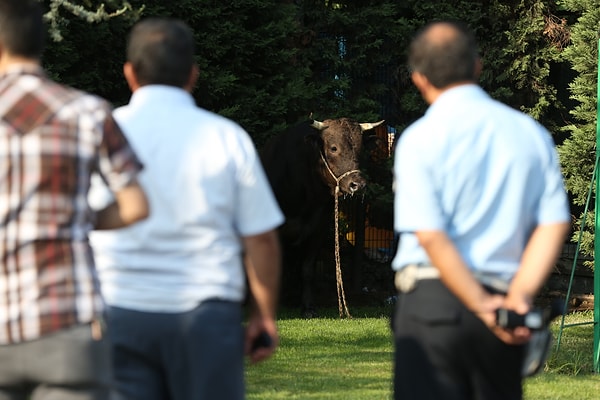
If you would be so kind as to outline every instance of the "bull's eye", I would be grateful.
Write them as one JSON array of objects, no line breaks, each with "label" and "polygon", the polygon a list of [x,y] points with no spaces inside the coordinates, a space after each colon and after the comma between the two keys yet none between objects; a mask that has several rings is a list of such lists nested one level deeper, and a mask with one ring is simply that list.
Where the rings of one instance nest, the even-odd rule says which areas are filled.
[{"label": "bull's eye", "polygon": [[337,147],[335,146],[331,146],[330,150],[332,153],[336,153],[337,151]]}]

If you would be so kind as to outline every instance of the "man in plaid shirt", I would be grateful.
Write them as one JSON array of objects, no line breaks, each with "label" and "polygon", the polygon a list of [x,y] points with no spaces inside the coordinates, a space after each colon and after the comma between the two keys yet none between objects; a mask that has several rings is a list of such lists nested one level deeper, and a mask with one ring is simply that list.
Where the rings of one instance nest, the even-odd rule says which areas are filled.
[{"label": "man in plaid shirt", "polygon": [[[103,306],[88,236],[89,229],[111,229],[128,225],[149,215],[147,200],[135,177],[142,167],[111,115],[111,106],[102,99],[55,83],[46,77],[39,62],[43,47],[45,29],[37,0],[1,0],[0,5],[0,399],[109,399],[111,373],[108,347],[100,323]],[[115,201],[94,215],[87,203],[90,176],[96,170],[114,194]]]}]

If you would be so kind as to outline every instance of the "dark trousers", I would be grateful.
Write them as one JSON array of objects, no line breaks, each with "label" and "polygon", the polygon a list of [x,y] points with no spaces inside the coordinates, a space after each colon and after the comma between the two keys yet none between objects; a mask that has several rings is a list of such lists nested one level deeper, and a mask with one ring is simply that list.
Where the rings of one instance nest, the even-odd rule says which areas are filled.
[{"label": "dark trousers", "polygon": [[243,365],[244,367],[242,313],[241,304],[224,301],[206,301],[191,311],[182,313],[158,313],[142,312],[113,307],[109,307],[107,314],[110,336],[113,347],[113,358],[116,384],[120,394],[126,400],[240,400],[244,398]]},{"label": "dark trousers", "polygon": [[109,345],[106,339],[95,339],[90,324],[76,326],[35,340],[16,344],[0,346],[0,400],[111,400],[111,378]]},{"label": "dark trousers", "polygon": [[437,279],[419,281],[416,288],[408,293],[400,293],[392,321],[395,343],[394,399],[407,400],[522,400],[522,388],[521,367],[523,359],[523,346],[510,346],[502,342]]}]

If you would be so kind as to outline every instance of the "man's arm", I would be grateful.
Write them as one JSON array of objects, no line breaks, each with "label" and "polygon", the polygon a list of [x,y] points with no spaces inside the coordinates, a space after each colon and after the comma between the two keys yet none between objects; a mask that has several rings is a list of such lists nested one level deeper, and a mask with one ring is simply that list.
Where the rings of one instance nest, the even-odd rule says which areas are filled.
[{"label": "man's arm", "polygon": [[529,329],[509,331],[498,327],[496,323],[496,310],[503,306],[505,297],[500,295],[493,295],[487,292],[475,278],[464,261],[458,250],[444,231],[420,231],[415,233],[421,245],[425,250],[431,262],[440,272],[440,279],[448,288],[465,306],[479,317],[498,338],[509,344],[525,343],[529,338]]},{"label": "man's arm", "polygon": [[536,295],[537,295],[548,278],[559,256],[570,228],[570,224],[566,222],[562,223],[548,224],[538,226],[533,232],[524,251],[519,268],[511,283],[504,307],[515,311],[522,314],[528,312]]},{"label": "man's arm", "polygon": [[450,291],[456,295],[466,307],[477,315],[499,338],[507,343],[517,344],[526,342],[530,336],[528,328],[520,328],[512,330],[507,330],[500,328],[496,325],[496,310],[501,307],[509,309],[522,314],[530,310],[533,300],[547,279],[559,254],[569,228],[568,222],[538,226],[534,231],[525,249],[519,269],[512,282],[506,297],[502,296],[489,294],[475,278],[470,271],[453,243],[444,231],[421,231],[416,233],[420,243],[427,253],[432,264],[436,266],[440,272],[440,278]]},{"label": "man's arm", "polygon": [[454,244],[444,231],[436,231],[418,231],[416,234],[420,244],[424,249],[433,265],[439,270],[441,280],[455,296],[457,296],[466,307],[476,313],[481,312],[494,311],[487,306],[489,298],[489,294],[475,278],[464,261],[458,250]]},{"label": "man's arm", "polygon": [[126,186],[115,194],[115,201],[110,204],[96,213],[96,223],[94,229],[99,230],[116,229],[121,228],[146,218],[149,214],[149,205],[145,193],[137,181],[135,181]]},{"label": "man's arm", "polygon": [[[276,324],[276,314],[279,290],[281,269],[281,254],[279,240],[276,230],[272,230],[265,233],[242,238],[246,255],[244,264],[248,281],[251,303],[250,317],[246,331],[245,346],[246,352],[250,357],[252,362],[258,362],[271,356],[277,347],[279,340]],[[261,348],[251,353],[252,342],[263,332],[267,333],[272,340],[271,346]]]}]

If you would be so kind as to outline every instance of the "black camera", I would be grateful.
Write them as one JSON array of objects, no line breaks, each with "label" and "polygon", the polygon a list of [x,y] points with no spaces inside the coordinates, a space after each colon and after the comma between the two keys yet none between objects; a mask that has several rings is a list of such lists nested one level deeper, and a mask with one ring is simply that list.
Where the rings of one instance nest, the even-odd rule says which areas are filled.
[{"label": "black camera", "polygon": [[496,317],[497,325],[504,328],[526,327],[533,330],[538,330],[543,328],[545,319],[543,310],[537,309],[532,310],[526,314],[519,314],[513,311],[505,309],[498,309],[496,312]]},{"label": "black camera", "polygon": [[546,328],[551,321],[558,316],[563,314],[564,304],[560,299],[556,299],[549,308],[534,308],[526,314],[519,314],[511,310],[505,309],[498,309],[496,312],[496,319],[497,325],[503,328],[507,328],[526,327],[532,330],[540,330]]},{"label": "black camera", "polygon": [[258,348],[269,347],[272,345],[272,339],[269,334],[265,333],[267,332],[263,332],[253,341],[251,351],[253,352],[257,350]]}]

